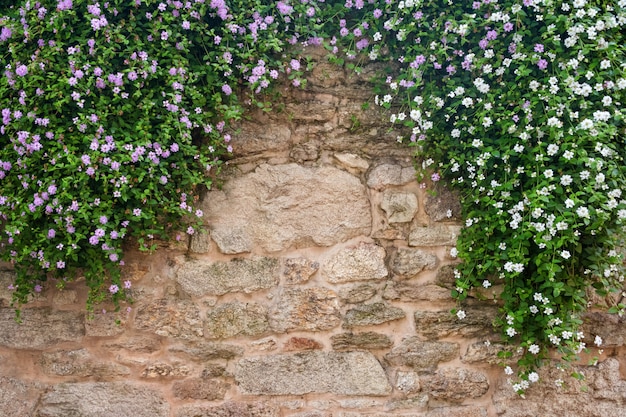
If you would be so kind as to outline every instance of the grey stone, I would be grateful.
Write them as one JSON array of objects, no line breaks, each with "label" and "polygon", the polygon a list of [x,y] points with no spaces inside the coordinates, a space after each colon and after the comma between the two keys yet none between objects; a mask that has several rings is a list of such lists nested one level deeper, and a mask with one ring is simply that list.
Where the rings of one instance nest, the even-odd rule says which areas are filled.
[{"label": "grey stone", "polygon": [[230,385],[222,381],[211,379],[190,378],[182,381],[175,381],[172,390],[175,397],[181,399],[207,400],[208,401],[223,400]]},{"label": "grey stone", "polygon": [[391,389],[383,369],[374,356],[366,352],[323,352],[314,351],[300,353],[246,358],[239,361],[236,368],[235,377],[243,394],[267,395],[301,395],[311,393],[330,393],[342,395],[386,395],[390,393]]},{"label": "grey stone", "polygon": [[226,370],[225,366],[218,364],[212,363],[208,363],[205,367],[202,372],[202,378],[205,379],[213,378],[223,376],[227,376],[228,374]]},{"label": "grey stone", "polygon": [[313,288],[286,288],[281,291],[274,304],[270,307],[269,320],[271,329],[281,333],[292,330],[303,330],[312,331],[329,330],[339,325],[340,319],[339,301],[335,292],[325,288],[311,287]]},{"label": "grey stone", "polygon": [[136,336],[131,336],[106,342],[102,346],[112,350],[126,350],[132,352],[151,354],[161,349],[161,343],[158,337],[153,335],[152,336],[144,335],[138,335]]},{"label": "grey stone", "polygon": [[415,180],[416,172],[412,166],[404,167],[396,163],[382,163],[370,169],[370,170],[367,174],[367,186],[376,190],[381,190],[390,185],[402,185]]},{"label": "grey stone", "polygon": [[390,411],[410,409],[413,411],[419,410],[424,411],[427,409],[430,397],[426,394],[422,393],[415,396],[408,398],[391,399],[385,406],[385,409]]},{"label": "grey stone", "polygon": [[199,231],[201,232],[195,233],[191,236],[190,241],[189,250],[194,253],[206,253],[210,251],[212,246],[211,241],[210,234],[203,230]]},{"label": "grey stone", "polygon": [[357,246],[343,249],[336,254],[325,264],[323,269],[329,283],[341,283],[353,281],[368,280],[375,280],[384,278],[389,274],[384,262],[386,254],[384,248],[375,244],[362,242]]},{"label": "grey stone", "polygon": [[109,313],[105,314],[95,314],[91,317],[88,317],[85,323],[86,336],[105,337],[120,335],[125,331],[126,319],[124,315],[113,313]]},{"label": "grey stone", "polygon": [[263,129],[259,129],[259,123],[243,121],[237,127],[238,133],[232,136],[233,155],[238,156],[250,155],[265,151],[285,151],[289,148],[291,141],[291,129],[286,125],[273,121],[270,123],[263,123]]},{"label": "grey stone", "polygon": [[291,258],[285,259],[284,264],[283,276],[285,279],[285,284],[291,285],[305,283],[319,268],[319,263],[315,261],[312,261],[306,258],[301,257],[299,258]]},{"label": "grey stone", "polygon": [[369,235],[371,228],[371,212],[366,190],[358,178],[346,172],[330,166],[314,167],[305,167],[294,164],[272,166],[262,164],[254,172],[230,179],[224,186],[222,191],[210,191],[203,204],[205,218],[211,226],[211,236],[223,253],[237,253],[250,250],[254,247],[270,252],[284,250],[294,246],[330,246],[363,235]]},{"label": "grey stone", "polygon": [[244,349],[238,346],[222,343],[206,342],[201,340],[199,341],[186,341],[185,344],[180,344],[172,346],[167,350],[171,353],[193,361],[203,362],[216,359],[224,359],[229,360],[242,355],[244,351]]},{"label": "grey stone", "polygon": [[460,226],[450,226],[437,225],[425,227],[419,226],[412,228],[409,234],[409,246],[425,246],[429,247],[434,246],[455,246],[457,238],[461,230]]},{"label": "grey stone", "polygon": [[435,409],[428,412],[425,417],[488,417],[488,412],[486,408],[482,406],[465,406],[451,407],[447,406]]},{"label": "grey stone", "polygon": [[369,164],[366,160],[362,158],[357,155],[350,153],[338,153],[333,155],[342,165],[348,168],[356,169],[360,171],[364,171],[369,168]]},{"label": "grey stone", "polygon": [[439,363],[449,361],[459,356],[459,346],[457,343],[445,342],[423,341],[417,337],[414,336],[403,339],[401,343],[392,349],[385,357],[388,362],[396,366],[405,366],[413,369],[416,371],[434,371]]},{"label": "grey stone", "polygon": [[412,371],[398,371],[396,375],[396,380],[395,385],[398,390],[406,394],[414,393],[420,391],[421,387],[419,373]]},{"label": "grey stone", "polygon": [[380,399],[366,398],[350,398],[345,400],[340,399],[338,400],[339,406],[343,408],[356,409],[369,409],[380,406],[384,403]]},{"label": "grey stone", "polygon": [[87,350],[83,348],[75,350],[61,350],[43,353],[41,361],[43,372],[49,375],[60,376],[89,377],[93,377],[99,379],[106,379],[118,376],[130,375],[130,369],[124,366],[114,363],[108,363],[95,357]]},{"label": "grey stone", "polygon": [[623,316],[621,317],[615,314],[611,314],[599,312],[592,312],[584,314],[583,318],[584,322],[583,329],[585,336],[591,340],[597,335],[601,337],[603,341],[602,347],[621,346],[626,346],[626,318]]},{"label": "grey stone", "polygon": [[252,403],[228,402],[221,405],[215,406],[183,405],[179,409],[175,417],[280,417],[280,410],[277,405],[256,402]]},{"label": "grey stone", "polygon": [[387,305],[384,303],[371,303],[373,304],[359,305],[354,308],[347,311],[344,317],[343,327],[347,328],[359,326],[375,325],[404,318],[406,314],[403,309]]},{"label": "grey stone", "polygon": [[435,186],[434,193],[427,196],[424,208],[430,219],[436,222],[445,221],[457,221],[462,218],[462,210],[460,202],[460,197],[457,191],[453,191],[446,187],[439,184]]},{"label": "grey stone", "polygon": [[203,337],[204,333],[203,326],[198,307],[190,301],[184,300],[171,301],[166,299],[159,299],[153,301],[149,304],[141,306],[138,308],[135,320],[135,329],[141,330],[150,331],[160,336],[164,336],[187,340],[191,340]]},{"label": "grey stone", "polygon": [[381,205],[381,209],[385,212],[389,223],[401,223],[410,222],[418,211],[418,202],[417,197],[414,193],[400,191],[386,190],[383,194]]},{"label": "grey stone", "polygon": [[361,333],[344,333],[331,336],[331,342],[334,350],[372,349],[384,349],[392,346],[393,342],[387,335],[381,334],[374,332],[365,332]]},{"label": "grey stone", "polygon": [[152,363],[146,366],[141,375],[144,378],[152,379],[159,378],[163,378],[180,377],[189,375],[191,371],[191,368],[185,364],[181,363],[176,363],[172,364],[168,363],[156,362],[157,363]]},{"label": "grey stone", "polygon": [[[475,364],[487,364],[496,365],[505,363],[511,365],[515,364],[522,354],[517,352],[516,346],[500,344],[502,343],[491,343],[477,342],[469,345],[461,357],[461,361],[464,363]],[[513,355],[509,358],[502,358],[498,356],[501,352],[507,352]]]},{"label": "grey stone", "polygon": [[38,402],[39,397],[46,388],[44,384],[16,379],[3,376],[0,376],[0,415],[5,416],[21,417],[32,416]]},{"label": "grey stone", "polygon": [[261,304],[253,303],[230,302],[218,306],[207,313],[206,328],[205,336],[210,339],[219,339],[242,335],[247,336],[254,336],[262,334],[268,330],[269,326],[267,308]]},{"label": "grey stone", "polygon": [[33,417],[101,417],[122,416],[145,417],[169,417],[169,406],[159,392],[148,388],[135,386],[128,382],[90,382],[86,383],[67,383],[54,385],[51,390],[43,395],[36,411]]},{"label": "grey stone", "polygon": [[319,156],[319,142],[312,140],[307,142],[296,145],[290,150],[289,155],[290,158],[295,161],[301,163],[305,161],[312,161],[316,160]]},{"label": "grey stone", "polygon": [[177,272],[176,279],[186,293],[196,296],[211,295],[221,295],[232,292],[243,292],[248,293],[273,287],[279,283],[280,273],[280,262],[278,258],[260,257],[251,258],[236,258],[228,262],[212,262],[192,261],[184,263]]},{"label": "grey stone", "polygon": [[384,299],[389,300],[412,301],[451,301],[451,290],[432,284],[421,285],[403,282],[396,282],[394,281],[387,284],[382,295]]},{"label": "grey stone", "polygon": [[360,303],[372,298],[376,294],[377,290],[376,286],[366,283],[367,284],[353,285],[340,289],[338,294],[342,301],[346,303],[353,304]]},{"label": "grey stone", "polygon": [[470,398],[479,398],[486,394],[489,388],[489,384],[487,376],[483,373],[478,371],[462,368],[445,368],[437,370],[433,375],[426,376],[422,381],[424,390],[434,399],[456,402],[460,402]]},{"label": "grey stone", "polygon": [[436,284],[442,287],[446,288],[451,289],[456,287],[456,279],[454,273],[456,266],[454,265],[442,265],[437,271],[435,280]]},{"label": "grey stone", "polygon": [[417,249],[409,248],[399,248],[395,255],[391,266],[393,271],[397,274],[410,277],[414,276],[424,270],[434,270],[437,265],[437,258],[434,254]]},{"label": "grey stone", "polygon": [[12,300],[13,292],[8,287],[15,282],[16,274],[13,270],[0,269],[0,307],[5,306],[9,306]]},{"label": "grey stone", "polygon": [[15,313],[13,309],[0,309],[0,346],[17,349],[43,349],[62,342],[79,342],[85,334],[84,314],[79,312],[52,310],[48,308],[26,308],[21,310],[21,324],[15,321]]},{"label": "grey stone", "polygon": [[430,339],[445,337],[452,335],[467,337],[489,337],[496,338],[493,323],[497,313],[497,308],[465,308],[466,317],[461,319],[447,311],[416,311],[414,315],[416,331],[419,334]]}]

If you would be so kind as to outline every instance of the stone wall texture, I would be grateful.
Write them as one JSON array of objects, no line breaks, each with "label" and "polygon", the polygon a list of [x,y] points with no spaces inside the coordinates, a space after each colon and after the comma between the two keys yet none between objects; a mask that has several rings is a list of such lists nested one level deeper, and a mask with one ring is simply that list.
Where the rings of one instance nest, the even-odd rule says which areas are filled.
[{"label": "stone wall texture", "polygon": [[[241,123],[232,143],[234,152],[221,174],[222,186],[207,193],[202,204],[207,228],[187,241],[168,245],[149,255],[130,253],[123,274],[133,283],[133,308],[119,313],[96,312],[93,318],[84,314],[85,291],[80,281],[58,291],[53,284],[23,308],[21,324],[15,323],[6,288],[12,277],[10,267],[0,272],[0,417],[504,417],[626,417],[626,325],[624,319],[591,312],[584,331],[590,336],[600,334],[608,344],[593,367],[585,361],[574,365],[587,379],[577,383],[553,365],[541,369],[541,382],[534,384],[523,399],[513,393],[497,355],[503,347],[491,324],[498,311],[489,294],[467,300],[465,321],[451,315],[454,259],[449,254],[460,231],[460,207],[456,196],[439,184],[418,184],[410,149],[396,142],[396,133],[390,132],[383,113],[362,105],[372,99],[365,69],[362,75],[348,74],[320,61],[304,91],[284,90],[285,104],[281,112],[257,115]],[[561,378],[567,383],[560,387],[554,383]]]}]

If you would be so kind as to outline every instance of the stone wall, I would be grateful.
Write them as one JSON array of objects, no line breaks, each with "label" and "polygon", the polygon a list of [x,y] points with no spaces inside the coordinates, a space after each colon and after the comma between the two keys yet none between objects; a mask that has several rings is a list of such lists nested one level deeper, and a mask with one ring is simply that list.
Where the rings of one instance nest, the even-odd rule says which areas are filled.
[{"label": "stone wall", "polygon": [[[575,382],[553,366],[541,370],[542,381],[530,388],[525,399],[516,396],[498,364],[499,338],[490,324],[497,311],[494,302],[469,298],[466,319],[460,321],[450,314],[454,259],[448,256],[459,232],[460,207],[451,192],[417,183],[410,150],[397,144],[379,111],[361,106],[371,98],[367,82],[368,67],[362,76],[350,76],[322,63],[315,69],[306,91],[288,93],[282,112],[258,115],[240,124],[241,132],[233,139],[234,155],[224,170],[222,188],[210,191],[202,203],[208,228],[187,242],[178,242],[151,255],[130,254],[124,274],[132,281],[135,303],[129,313],[99,313],[89,320],[84,313],[85,291],[78,282],[59,292],[52,284],[23,309],[23,323],[16,324],[7,288],[12,272],[0,272],[0,416],[73,417],[384,417],[586,416],[619,417],[626,415],[626,327],[622,318],[593,313],[586,328],[588,335],[600,334],[607,345],[596,366],[577,366],[587,375],[584,382]],[[560,388],[554,383],[560,378],[567,382]]]}]

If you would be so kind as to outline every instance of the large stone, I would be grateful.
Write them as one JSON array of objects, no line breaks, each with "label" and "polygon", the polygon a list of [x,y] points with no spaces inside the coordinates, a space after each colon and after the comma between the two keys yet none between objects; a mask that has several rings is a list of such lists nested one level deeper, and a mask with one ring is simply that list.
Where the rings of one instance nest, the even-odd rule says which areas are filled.
[{"label": "large stone", "polygon": [[357,246],[343,249],[336,254],[325,264],[323,270],[329,283],[341,283],[353,281],[368,280],[375,280],[384,278],[389,274],[384,262],[386,254],[384,248],[372,243],[362,243]]},{"label": "large stone", "polygon": [[457,407],[443,407],[432,410],[427,413],[425,417],[488,417],[488,413],[487,409],[483,406],[459,406]]},{"label": "large stone", "polygon": [[453,335],[465,337],[489,337],[496,338],[493,323],[497,313],[497,308],[474,308],[470,309],[465,309],[466,317],[461,319],[447,311],[416,311],[414,315],[416,331],[419,334],[430,339],[434,339]]},{"label": "large stone", "polygon": [[404,318],[407,314],[402,309],[388,305],[384,303],[371,303],[373,304],[358,305],[354,308],[347,311],[345,315],[343,325],[345,328],[349,328],[357,326],[362,326],[375,325]]},{"label": "large stone", "polygon": [[323,348],[322,344],[314,339],[310,338],[300,337],[291,337],[285,344],[283,348],[284,352],[297,351],[319,350]]},{"label": "large stone", "polygon": [[329,289],[314,287],[310,288],[287,288],[283,289],[270,309],[269,318],[271,329],[281,333],[293,330],[320,331],[332,329],[340,324],[340,313],[337,295]]},{"label": "large stone", "polygon": [[623,316],[621,317],[615,314],[611,314],[598,312],[592,312],[584,315],[584,321],[583,330],[586,337],[587,338],[592,341],[596,335],[601,337],[603,341],[603,347],[620,346],[626,346],[626,318]]},{"label": "large stone", "polygon": [[364,332],[362,333],[344,333],[331,336],[331,342],[334,350],[374,349],[384,349],[392,346],[393,342],[388,336],[374,332]]},{"label": "large stone", "polygon": [[365,352],[319,352],[315,351],[300,353],[246,358],[239,361],[236,368],[235,377],[242,393],[258,395],[302,395],[310,393],[329,393],[343,395],[388,395],[391,391],[385,372],[374,356]]},{"label": "large stone", "polygon": [[110,363],[99,359],[90,353],[87,349],[82,348],[75,350],[62,350],[43,353],[41,361],[43,372],[49,375],[60,376],[87,377],[93,377],[99,380],[107,379],[117,376],[125,376],[130,374],[129,368],[115,363]]},{"label": "large stone", "polygon": [[139,307],[137,313],[135,320],[135,327],[139,330],[150,331],[160,336],[172,337],[185,340],[191,340],[203,337],[204,333],[203,326],[198,307],[190,301],[184,300],[171,301],[166,299],[155,300],[150,303]]},{"label": "large stone", "polygon": [[88,317],[85,323],[86,336],[106,337],[119,335],[125,332],[126,319],[125,315],[113,313],[109,313],[105,314],[94,314],[93,317]]},{"label": "large stone", "polygon": [[[523,417],[546,416],[554,417],[567,416],[604,417],[623,417],[626,413],[626,382],[620,373],[620,361],[616,358],[610,358],[596,366],[577,366],[572,369],[561,370],[552,365],[545,364],[539,371],[540,381],[530,386],[526,391],[523,399],[514,392],[507,376],[503,375],[496,383],[492,399],[496,414],[501,417]],[[579,381],[569,376],[573,371],[582,372],[585,376],[585,380]],[[559,387],[555,382],[563,382]]]},{"label": "large stone", "polygon": [[[232,139],[233,153],[236,156],[240,156],[249,155],[265,151],[287,151],[291,142],[291,131],[288,126],[280,124],[274,121],[268,122],[263,123],[263,129],[259,129],[259,122],[243,122],[238,125],[238,133],[234,135]],[[255,115],[259,117],[267,118],[267,116]]]},{"label": "large stone", "polygon": [[185,405],[179,408],[176,417],[280,417],[280,409],[276,405],[256,402],[251,403],[228,402],[224,404],[216,406]]},{"label": "large stone", "polygon": [[306,258],[301,257],[299,258],[291,258],[285,259],[284,265],[283,276],[285,280],[285,284],[292,285],[304,283],[319,269],[319,263],[315,261],[312,261]]},{"label": "large stone", "polygon": [[52,310],[48,308],[26,308],[21,311],[21,323],[16,322],[15,310],[9,308],[0,310],[0,346],[17,349],[43,349],[62,342],[79,342],[85,334],[84,314],[79,312]]},{"label": "large stone", "polygon": [[153,379],[171,378],[176,377],[181,377],[188,376],[191,372],[191,368],[185,364],[180,362],[171,363],[155,362],[147,365],[142,372],[141,376],[144,378]]},{"label": "large stone", "polygon": [[101,417],[122,416],[145,417],[169,417],[170,413],[169,406],[159,392],[148,388],[135,386],[128,382],[91,382],[87,383],[67,383],[54,385],[51,390],[43,395],[33,417]]},{"label": "large stone", "polygon": [[409,246],[424,246],[428,247],[435,246],[452,246],[456,245],[456,241],[461,229],[460,226],[449,226],[438,225],[434,226],[430,226],[426,227],[418,226],[410,230],[409,237]]},{"label": "large stone", "polygon": [[436,222],[445,221],[457,221],[462,218],[462,209],[458,192],[452,191],[445,186],[437,185],[434,190],[435,192],[428,195],[424,204],[424,208],[430,219]]},{"label": "large stone", "polygon": [[278,258],[260,257],[251,258],[237,258],[227,262],[209,262],[195,261],[185,262],[177,272],[176,279],[184,291],[194,296],[213,295],[221,295],[232,292],[243,292],[248,293],[273,287],[279,283],[280,275],[280,262]]},{"label": "large stone", "polygon": [[192,378],[181,381],[176,381],[173,386],[173,393],[176,398],[183,399],[206,400],[208,401],[223,400],[230,385],[222,381],[211,379]]},{"label": "large stone", "polygon": [[413,166],[404,167],[396,163],[388,162],[374,166],[367,174],[367,186],[376,190],[381,190],[390,185],[402,185],[415,180],[416,172]]},{"label": "large stone", "polygon": [[405,366],[413,369],[417,371],[434,371],[439,363],[449,361],[459,356],[459,347],[458,343],[422,341],[417,337],[413,336],[404,339],[400,344],[392,349],[385,357],[388,362],[396,366]]},{"label": "large stone", "polygon": [[395,255],[391,266],[394,273],[404,276],[410,277],[414,276],[424,270],[432,270],[436,268],[437,264],[437,258],[434,254],[417,249],[409,248],[400,248]]},{"label": "large stone", "polygon": [[[464,363],[477,364],[485,364],[498,365],[504,363],[512,365],[521,357],[521,354],[514,345],[506,345],[499,343],[493,343],[477,342],[469,345],[468,346],[465,352],[461,357],[461,361]],[[499,353],[507,352],[511,354],[511,357],[506,359],[499,357]]]},{"label": "large stone", "polygon": [[265,333],[269,328],[267,308],[261,304],[253,303],[229,302],[218,306],[207,313],[206,328],[205,336],[210,339],[219,339],[242,335],[245,336],[255,336]]},{"label": "large stone", "polygon": [[186,341],[186,343],[172,346],[167,350],[171,353],[193,361],[202,362],[217,359],[222,359],[229,360],[242,355],[244,351],[244,349],[238,346],[228,344],[200,341]]},{"label": "large stone", "polygon": [[222,191],[211,191],[204,201],[204,211],[213,239],[223,253],[238,253],[249,251],[254,247],[271,252],[283,250],[290,247],[329,246],[363,235],[369,235],[371,228],[371,212],[366,190],[357,177],[331,166],[305,167],[293,164],[275,166],[261,165],[253,172],[232,179],[225,183]]},{"label": "large stone", "polygon": [[408,192],[386,190],[383,194],[381,205],[381,209],[385,212],[389,223],[401,223],[410,222],[415,215],[418,209],[418,202],[417,197],[415,194]]},{"label": "large stone", "polygon": [[423,388],[433,399],[458,402],[471,398],[479,398],[488,392],[489,384],[487,376],[481,372],[463,368],[445,368],[437,370],[434,374],[422,379]]},{"label": "large stone", "polygon": [[32,416],[38,402],[39,397],[46,387],[45,385],[37,382],[32,382],[0,376],[0,416],[13,417]]},{"label": "large stone", "polygon": [[385,288],[382,295],[384,299],[389,300],[412,301],[432,301],[436,302],[447,301],[452,301],[450,290],[433,284],[420,285],[406,282],[397,282],[393,281],[388,283]]},{"label": "large stone", "polygon": [[377,287],[369,283],[357,285],[352,285],[339,289],[339,298],[346,303],[353,304],[360,303],[372,298],[377,293]]},{"label": "large stone", "polygon": [[153,353],[161,349],[161,342],[158,336],[154,335],[139,335],[135,336],[131,336],[106,342],[102,346],[112,350],[125,350],[132,352],[148,354]]}]

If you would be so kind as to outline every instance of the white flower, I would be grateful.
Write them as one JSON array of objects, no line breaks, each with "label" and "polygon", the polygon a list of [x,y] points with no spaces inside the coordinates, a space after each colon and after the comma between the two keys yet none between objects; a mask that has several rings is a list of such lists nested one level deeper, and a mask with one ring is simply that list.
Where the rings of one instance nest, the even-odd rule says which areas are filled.
[{"label": "white flower", "polygon": [[602,104],[605,106],[609,106],[611,105],[613,100],[612,99],[610,96],[604,96],[602,100]]},{"label": "white flower", "polygon": [[574,157],[574,153],[572,151],[568,150],[563,153],[563,157],[568,160],[570,160]]},{"label": "white flower", "polygon": [[571,184],[573,180],[571,176],[566,174],[562,176],[560,182],[563,186],[567,186]]},{"label": "white flower", "polygon": [[492,125],[493,123],[491,118],[489,117],[484,117],[482,123],[482,125],[486,128]]},{"label": "white flower", "polygon": [[540,350],[540,347],[536,344],[532,344],[529,348],[528,350],[533,354],[538,354]]},{"label": "white flower", "polygon": [[482,284],[483,287],[485,288],[489,288],[491,286],[491,282],[488,280],[484,280]]},{"label": "white flower", "polygon": [[579,128],[583,130],[588,130],[593,128],[594,124],[592,120],[589,119],[585,119],[580,123]]},{"label": "white flower", "polygon": [[376,42],[381,40],[382,38],[382,36],[380,32],[376,32],[373,37],[374,41],[376,41]]},{"label": "white flower", "polygon": [[568,208],[573,208],[575,206],[575,202],[572,200],[568,198],[569,199],[566,199],[564,203],[567,209]]},{"label": "white flower", "polygon": [[464,310],[458,310],[456,314],[458,318],[459,319],[461,320],[465,318],[466,316],[466,314]]},{"label": "white flower", "polygon": [[609,60],[602,60],[600,63],[600,68],[602,69],[606,69],[610,68],[611,64]]},{"label": "white flower", "polygon": [[554,174],[552,169],[546,169],[548,170],[544,171],[544,176],[547,178],[552,178]]},{"label": "white flower", "polygon": [[507,335],[510,337],[512,337],[516,335],[517,334],[516,330],[512,327],[508,327],[506,330]]},{"label": "white flower", "polygon": [[588,208],[584,207],[579,207],[576,211],[577,215],[582,218],[589,218],[590,216],[590,214]]},{"label": "white flower", "polygon": [[537,312],[539,311],[537,306],[533,305],[532,304],[529,308],[529,311],[533,314],[539,313]]},{"label": "white flower", "polygon": [[472,146],[477,147],[482,147],[483,145],[483,144],[482,140],[478,139],[474,139],[472,142]]},{"label": "white flower", "polygon": [[505,374],[508,375],[512,375],[514,371],[513,370],[510,366],[506,366],[504,370]]},{"label": "white flower", "polygon": [[450,251],[450,255],[452,258],[456,258],[458,256],[458,252],[457,248],[452,248]]},{"label": "white flower", "polygon": [[[558,153],[559,149],[558,145],[554,144],[550,144],[547,149],[547,155],[552,156],[556,155]],[[549,124],[549,121],[548,122]]]},{"label": "white flower", "polygon": [[594,344],[599,347],[600,346],[602,345],[603,341],[601,337],[599,336],[595,336]]},{"label": "white flower", "polygon": [[528,380],[533,383],[538,381],[539,379],[539,375],[535,372],[531,372],[528,376]]},{"label": "white flower", "polygon": [[566,250],[562,250],[564,251],[561,251],[560,255],[565,259],[569,259],[571,256],[570,252]]}]

